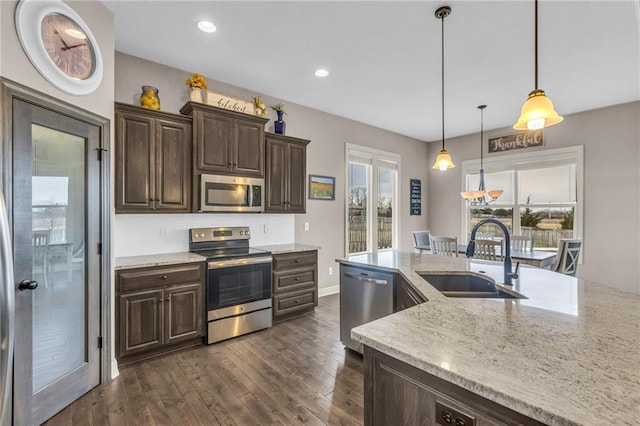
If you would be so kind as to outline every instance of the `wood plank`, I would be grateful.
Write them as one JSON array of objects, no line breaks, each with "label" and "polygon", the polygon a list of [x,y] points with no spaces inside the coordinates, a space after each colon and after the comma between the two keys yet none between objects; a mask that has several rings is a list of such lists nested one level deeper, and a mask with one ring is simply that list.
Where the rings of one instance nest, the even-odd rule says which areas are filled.
[{"label": "wood plank", "polygon": [[120,377],[97,387],[50,420],[47,425],[207,425],[298,425],[364,424],[363,363],[359,355],[345,349],[339,340],[339,295],[321,297],[315,311],[278,324],[271,328],[208,346],[203,346],[132,364],[120,370]]}]

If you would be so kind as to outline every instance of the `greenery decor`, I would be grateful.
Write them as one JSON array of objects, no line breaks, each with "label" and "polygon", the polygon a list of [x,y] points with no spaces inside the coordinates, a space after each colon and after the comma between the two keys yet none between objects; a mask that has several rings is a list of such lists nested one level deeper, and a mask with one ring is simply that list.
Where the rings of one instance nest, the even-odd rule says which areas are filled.
[{"label": "greenery decor", "polygon": [[561,229],[566,230],[571,230],[575,227],[573,226],[574,222],[574,207],[572,207],[570,211],[565,213],[560,223],[561,225]]},{"label": "greenery decor", "polygon": [[283,103],[279,103],[275,105],[270,107],[272,109],[277,112],[282,112],[285,116],[286,114],[284,107],[285,107]]},{"label": "greenery decor", "polygon": [[205,90],[207,89],[207,85],[206,80],[203,76],[197,73],[192,73],[190,78],[185,81],[186,85],[192,88],[197,88]]},{"label": "greenery decor", "polygon": [[259,114],[263,116],[268,114],[267,113],[267,109],[265,105],[259,96],[254,96],[253,98],[253,102],[254,106],[259,112]]}]

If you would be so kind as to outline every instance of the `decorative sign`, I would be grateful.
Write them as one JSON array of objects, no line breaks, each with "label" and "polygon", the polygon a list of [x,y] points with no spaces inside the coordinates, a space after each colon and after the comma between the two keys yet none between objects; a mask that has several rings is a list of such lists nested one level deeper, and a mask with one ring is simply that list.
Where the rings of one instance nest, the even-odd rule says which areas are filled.
[{"label": "decorative sign", "polygon": [[410,179],[410,215],[421,215],[421,181],[418,179]]},{"label": "decorative sign", "polygon": [[488,139],[488,152],[491,153],[508,151],[512,150],[532,147],[543,146],[543,129],[521,132]]},{"label": "decorative sign", "polygon": [[216,93],[211,91],[206,91],[206,103],[213,106],[238,112],[254,115],[254,106],[253,102],[236,99],[231,97]]}]

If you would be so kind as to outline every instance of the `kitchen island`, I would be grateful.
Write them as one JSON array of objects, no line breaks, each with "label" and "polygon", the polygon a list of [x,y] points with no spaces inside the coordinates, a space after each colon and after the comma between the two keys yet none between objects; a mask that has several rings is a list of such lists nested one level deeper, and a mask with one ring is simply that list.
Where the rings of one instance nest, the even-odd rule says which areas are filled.
[{"label": "kitchen island", "polygon": [[[500,284],[503,274],[503,263],[398,252],[394,251],[336,259],[340,264],[372,267],[399,273],[429,301],[352,329],[352,337],[374,352],[382,354],[454,386],[541,423],[555,425],[637,425],[640,418],[640,295],[621,292],[603,285],[524,265],[512,288],[528,299],[470,299],[445,297],[420,276],[418,272],[471,272],[489,276]],[[374,390],[365,375],[366,400],[372,398]]]}]

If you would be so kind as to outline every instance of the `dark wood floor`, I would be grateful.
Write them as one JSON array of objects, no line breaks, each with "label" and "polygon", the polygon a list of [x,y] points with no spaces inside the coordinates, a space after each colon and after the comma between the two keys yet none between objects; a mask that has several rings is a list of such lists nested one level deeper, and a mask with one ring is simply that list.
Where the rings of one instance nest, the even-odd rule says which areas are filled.
[{"label": "dark wood floor", "polygon": [[363,423],[363,369],[361,357],[344,349],[339,339],[339,295],[321,297],[315,312],[277,325],[269,329],[216,344],[183,351],[140,363],[121,369],[120,376],[109,383],[99,386],[48,421],[46,425],[257,425],[266,424],[291,425],[305,424],[320,425],[358,425]]}]

